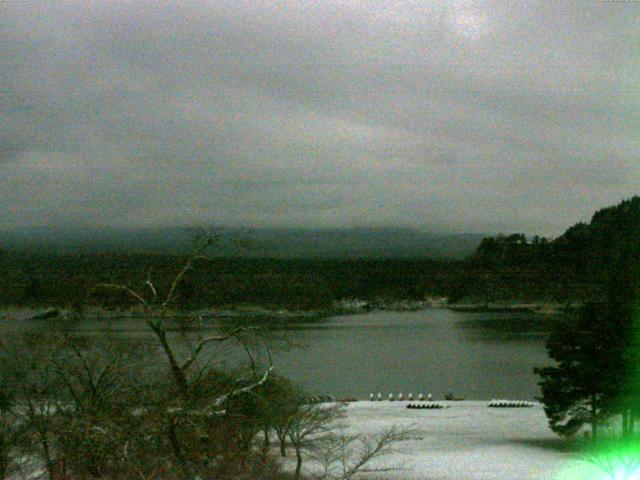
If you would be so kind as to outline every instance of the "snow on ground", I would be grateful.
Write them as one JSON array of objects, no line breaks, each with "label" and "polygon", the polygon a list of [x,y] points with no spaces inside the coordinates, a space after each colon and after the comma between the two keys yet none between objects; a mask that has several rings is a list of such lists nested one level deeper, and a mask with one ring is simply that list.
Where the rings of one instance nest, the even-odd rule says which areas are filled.
[{"label": "snow on ground", "polygon": [[[489,408],[486,401],[452,401],[436,402],[448,406],[444,409],[406,409],[407,402],[376,402],[361,401],[349,403],[344,421],[349,433],[374,434],[395,425],[401,428],[412,426],[420,430],[419,438],[397,444],[398,452],[383,458],[381,463],[370,465],[380,467],[401,467],[403,469],[366,477],[387,480],[597,480],[604,478],[591,466],[581,461],[578,453],[572,453],[565,441],[550,431],[541,405],[537,404],[530,408]],[[29,479],[42,479],[42,472],[31,465]],[[289,448],[287,466],[292,469],[294,464],[293,451]],[[303,469],[314,467],[306,460]],[[16,476],[11,479],[25,478]]]},{"label": "snow on ground", "polygon": [[536,404],[530,408],[489,408],[485,401],[460,401],[440,402],[448,408],[431,410],[406,409],[407,402],[374,402],[360,401],[348,404],[346,421],[349,431],[355,433],[371,434],[394,425],[405,427],[412,425],[421,430],[420,438],[403,442],[399,447],[402,453],[390,455],[383,460],[385,465],[403,466],[402,470],[385,474],[379,478],[402,480],[551,480],[562,478],[561,473],[571,466],[580,467],[579,456],[566,448],[566,441],[562,440],[549,429],[542,405]]}]

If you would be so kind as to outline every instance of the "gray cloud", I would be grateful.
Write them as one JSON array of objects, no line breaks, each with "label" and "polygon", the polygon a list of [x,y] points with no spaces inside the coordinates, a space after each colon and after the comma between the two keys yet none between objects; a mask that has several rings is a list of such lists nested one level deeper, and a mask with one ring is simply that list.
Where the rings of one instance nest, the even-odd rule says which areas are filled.
[{"label": "gray cloud", "polygon": [[639,5],[626,2],[505,2],[476,0],[443,2],[342,0],[269,2],[236,0],[163,5],[156,2],[3,2],[0,7],[0,225],[6,227],[35,224],[81,222],[129,226],[205,222],[246,225],[344,226],[353,225],[403,225],[459,231],[521,231],[556,235],[576,220],[585,220],[597,208],[637,193],[640,179],[637,78],[640,73],[637,44]]}]

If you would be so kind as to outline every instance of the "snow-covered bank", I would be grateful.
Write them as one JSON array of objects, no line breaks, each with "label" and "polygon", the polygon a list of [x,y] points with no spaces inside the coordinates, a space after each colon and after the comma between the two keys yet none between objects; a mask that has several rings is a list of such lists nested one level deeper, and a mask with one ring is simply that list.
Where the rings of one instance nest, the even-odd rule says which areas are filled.
[{"label": "snow-covered bank", "polygon": [[[296,320],[311,320],[328,316],[334,312],[330,310],[294,310],[282,308],[273,309],[257,306],[249,306],[244,305],[194,310],[169,310],[167,317],[177,319],[199,316],[206,320],[259,319],[268,319],[285,321]],[[12,306],[0,308],[0,320],[25,320],[68,319],[81,318],[85,320],[108,320],[141,319],[149,318],[149,313],[142,308],[136,307],[117,309],[107,309],[95,306],[89,306],[84,308],[80,317],[74,312],[67,308],[45,307],[29,307]]]},{"label": "snow-covered bank", "polygon": [[541,405],[536,404],[531,408],[490,409],[485,401],[465,401],[443,402],[448,408],[431,410],[406,409],[407,402],[373,402],[362,401],[349,404],[346,421],[349,431],[356,433],[373,433],[394,425],[404,427],[413,425],[422,431],[419,439],[404,442],[398,447],[401,452],[380,460],[387,466],[402,466],[403,470],[381,474],[379,478],[410,480],[550,480],[562,477],[561,473],[574,464],[579,465],[579,455],[566,449],[566,443],[550,431]]}]

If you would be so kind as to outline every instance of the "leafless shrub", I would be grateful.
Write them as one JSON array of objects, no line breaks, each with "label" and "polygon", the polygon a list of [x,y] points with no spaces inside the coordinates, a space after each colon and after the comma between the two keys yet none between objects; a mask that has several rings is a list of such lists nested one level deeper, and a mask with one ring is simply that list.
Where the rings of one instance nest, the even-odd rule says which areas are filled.
[{"label": "leafless shrub", "polygon": [[320,480],[347,480],[364,473],[378,473],[397,471],[403,467],[396,465],[380,465],[372,466],[371,464],[383,457],[399,452],[398,443],[418,438],[420,431],[412,427],[404,428],[393,426],[376,434],[369,435],[359,434],[347,434],[343,428],[334,432],[317,442],[310,451],[312,462],[318,471],[313,478]]},{"label": "leafless shrub", "polygon": [[0,382],[3,387],[0,391],[0,479],[4,478],[15,468],[13,454],[16,448],[19,437],[15,411],[16,407],[15,392],[8,387],[8,382],[4,375],[0,371]]},{"label": "leafless shrub", "polygon": [[119,456],[123,445],[135,432],[132,412],[137,402],[135,368],[134,357],[143,355],[143,350],[128,343],[126,347],[114,339],[106,337],[97,342],[58,333],[50,333],[45,335],[13,338],[11,344],[3,343],[0,365],[5,387],[13,393],[12,420],[18,439],[12,457],[25,456],[40,459],[50,480],[72,473],[77,477],[89,478],[104,476],[107,472],[120,469],[123,465]]},{"label": "leafless shrub", "polygon": [[333,431],[337,426],[335,421],[344,416],[344,404],[332,404],[328,405],[318,404],[301,404],[289,419],[287,427],[287,435],[295,451],[296,457],[295,480],[300,478],[303,459],[303,451],[311,451],[321,436],[326,435]]}]

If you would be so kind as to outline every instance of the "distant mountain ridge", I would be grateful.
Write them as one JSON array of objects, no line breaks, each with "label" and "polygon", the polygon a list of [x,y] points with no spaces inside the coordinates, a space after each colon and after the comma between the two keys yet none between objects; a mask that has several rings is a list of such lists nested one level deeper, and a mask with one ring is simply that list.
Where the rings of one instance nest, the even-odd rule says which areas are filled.
[{"label": "distant mountain ridge", "polygon": [[[250,257],[300,258],[306,257],[353,258],[429,257],[436,259],[462,259],[473,253],[484,236],[480,234],[464,234],[432,233],[410,228],[373,227],[369,228],[338,228],[316,229],[294,228],[222,228],[215,230],[223,240],[218,249],[219,255]],[[190,227],[166,227],[131,229],[121,229],[109,227],[92,227],[75,225],[62,227],[37,227],[0,231],[0,247],[5,249],[57,254],[80,253],[105,253],[110,252],[127,253],[182,254],[192,250],[195,229]]]}]

